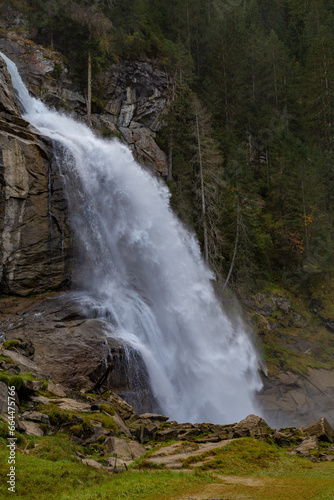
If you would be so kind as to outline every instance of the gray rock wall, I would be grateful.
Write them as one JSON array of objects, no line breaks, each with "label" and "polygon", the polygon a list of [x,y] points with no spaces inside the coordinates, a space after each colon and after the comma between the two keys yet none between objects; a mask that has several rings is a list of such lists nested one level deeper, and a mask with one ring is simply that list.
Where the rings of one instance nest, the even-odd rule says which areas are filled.
[{"label": "gray rock wall", "polygon": [[47,142],[30,129],[29,124],[21,118],[19,108],[5,63],[0,59],[0,220],[0,293],[9,293],[23,295],[42,292],[46,290],[63,286],[69,277],[68,270],[70,239],[67,222],[66,201],[61,193],[61,183],[57,168],[52,157],[52,149]]},{"label": "gray rock wall", "polygon": [[[21,117],[20,109],[4,62],[0,59],[0,243],[0,293],[11,293],[23,296],[61,287],[71,280],[71,237],[68,225],[66,196],[50,144],[45,138],[41,138]],[[92,115],[93,127],[108,134],[117,135],[127,142],[137,160],[158,174],[167,174],[167,163],[166,156],[155,143],[155,136],[160,124],[160,120],[168,99],[169,80],[166,74],[148,62],[132,62],[124,61],[112,66],[103,77],[104,100],[106,104],[103,113]],[[47,104],[64,108],[81,120],[85,119],[86,107],[84,98],[67,76],[67,71],[61,55],[51,50],[35,45],[31,41],[11,35],[0,37],[0,50],[16,63],[22,77],[32,94],[42,98]]]},{"label": "gray rock wall", "polygon": [[[155,141],[156,133],[160,128],[162,116],[171,94],[172,82],[166,73],[160,69],[151,61],[130,61],[122,60],[116,64],[111,65],[110,69],[100,77],[99,85],[101,89],[99,98],[103,105],[103,110],[97,111],[93,101],[92,123],[94,128],[106,135],[115,135],[128,144],[136,160],[142,165],[161,175],[167,175],[167,158],[164,152],[160,149]],[[34,44],[30,41],[10,35],[0,38],[0,50],[16,63],[22,77],[32,94],[42,99],[46,104],[63,110],[84,121],[86,114],[86,102],[78,87],[68,77],[68,72],[64,62],[64,58],[57,52]]]}]

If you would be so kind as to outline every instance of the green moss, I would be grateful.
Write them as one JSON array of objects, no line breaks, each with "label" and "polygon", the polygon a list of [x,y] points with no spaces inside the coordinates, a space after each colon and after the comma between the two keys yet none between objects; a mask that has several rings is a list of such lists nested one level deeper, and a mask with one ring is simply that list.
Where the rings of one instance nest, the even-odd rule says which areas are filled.
[{"label": "green moss", "polygon": [[2,361],[8,364],[14,364],[16,363],[12,360],[13,359],[7,356],[2,356],[1,354],[0,359],[0,361]]},{"label": "green moss", "polygon": [[334,279],[328,278],[325,284],[321,282],[314,282],[307,288],[298,290],[298,295],[287,288],[273,286],[266,289],[267,302],[271,305],[271,296],[279,296],[288,299],[292,306],[288,313],[275,309],[271,315],[262,315],[258,312],[251,311],[251,316],[261,338],[261,350],[268,369],[268,374],[274,376],[280,371],[290,371],[307,375],[309,368],[334,370],[334,334],[326,328],[326,322],[323,318],[330,318],[333,310],[334,296]]},{"label": "green moss", "polygon": [[100,413],[101,412],[105,412],[109,414],[110,415],[114,415],[115,413],[114,409],[111,405],[107,404],[103,404],[99,406]]},{"label": "green moss", "polygon": [[18,345],[19,343],[19,341],[14,339],[10,339],[12,340],[5,341],[3,344],[4,348],[7,349],[11,349],[9,348],[14,347]]}]

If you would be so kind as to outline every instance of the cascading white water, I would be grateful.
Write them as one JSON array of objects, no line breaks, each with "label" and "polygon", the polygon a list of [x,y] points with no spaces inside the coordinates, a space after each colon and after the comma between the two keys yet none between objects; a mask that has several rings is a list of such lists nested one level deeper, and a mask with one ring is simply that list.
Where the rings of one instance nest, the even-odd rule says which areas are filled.
[{"label": "cascading white water", "polygon": [[257,355],[240,319],[232,323],[223,312],[216,298],[210,281],[213,277],[201,258],[197,241],[181,224],[170,210],[168,188],[136,164],[129,149],[116,140],[103,140],[96,137],[90,129],[70,118],[49,109],[40,101],[30,97],[13,63],[3,55],[12,76],[13,84],[25,112],[24,118],[43,134],[53,140],[61,171],[65,179],[71,214],[72,226],[80,240],[85,263],[84,292],[96,306],[107,310],[111,335],[120,338],[140,352],[146,364],[153,392],[163,412],[179,421],[230,423],[238,420],[253,412],[252,396],[260,387]]}]

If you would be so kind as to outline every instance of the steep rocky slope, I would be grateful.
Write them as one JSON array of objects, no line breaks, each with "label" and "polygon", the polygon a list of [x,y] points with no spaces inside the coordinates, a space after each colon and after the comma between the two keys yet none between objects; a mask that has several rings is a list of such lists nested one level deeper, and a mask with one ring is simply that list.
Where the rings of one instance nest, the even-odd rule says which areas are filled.
[{"label": "steep rocky slope", "polygon": [[22,118],[9,75],[2,59],[0,59],[0,188],[1,192],[0,203],[0,287],[1,293],[11,293],[25,295],[63,286],[68,278],[69,235],[66,212],[66,201],[62,191],[58,172],[52,154],[52,150],[48,141],[33,130]]},{"label": "steep rocky slope", "polygon": [[[140,359],[132,352],[134,363],[121,345],[106,335],[103,317],[83,310],[78,301],[66,295],[59,296],[52,294],[31,298],[31,294],[39,294],[52,289],[65,289],[73,277],[73,242],[68,222],[66,198],[58,168],[49,141],[41,136],[24,121],[5,64],[0,60],[0,293],[30,297],[26,300],[15,297],[3,297],[0,310],[0,336],[32,342],[34,359],[56,381],[75,388],[92,388],[96,383],[105,388],[111,387],[138,403],[138,387],[134,390],[134,380],[140,380],[143,410],[150,409],[151,401],[146,372]],[[301,303],[292,303],[291,298],[280,292],[245,299],[246,306],[266,349],[264,355],[269,370],[267,376],[263,375],[264,388],[257,398],[271,425],[301,425],[324,416],[333,424],[334,377],[332,373],[334,354],[330,337],[333,329],[333,316],[328,302],[310,298]],[[124,61],[112,66],[104,77],[105,99],[103,109],[93,114],[92,121],[98,133],[118,136],[127,142],[140,162],[161,174],[166,174],[166,158],[154,140],[161,116],[169,97],[169,82],[167,76],[149,62],[132,62]],[[81,120],[85,119],[85,100],[76,87],[68,78],[65,64],[61,55],[12,34],[0,37],[0,49],[16,62],[31,92],[49,104],[73,113]],[[305,313],[307,302],[311,306]],[[325,342],[327,353],[322,349]]]}]

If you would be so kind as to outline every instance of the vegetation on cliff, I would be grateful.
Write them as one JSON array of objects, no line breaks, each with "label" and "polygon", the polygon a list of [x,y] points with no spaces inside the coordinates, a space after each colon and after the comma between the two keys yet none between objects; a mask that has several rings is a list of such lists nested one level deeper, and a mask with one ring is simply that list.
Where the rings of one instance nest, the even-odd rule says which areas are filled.
[{"label": "vegetation on cliff", "polygon": [[[268,281],[282,281],[289,286],[295,282],[306,283],[319,274],[332,271],[333,233],[333,126],[334,37],[333,32],[334,8],[331,2],[316,0],[310,3],[291,0],[269,2],[258,0],[213,2],[201,0],[186,2],[179,0],[167,4],[158,0],[114,1],[68,1],[11,0],[12,8],[24,11],[37,41],[53,46],[65,53],[70,62],[72,74],[86,89],[88,54],[91,54],[93,94],[93,106],[103,106],[103,86],[99,76],[108,65],[119,58],[153,58],[174,78],[172,103],[159,141],[171,159],[170,185],[173,195],[173,204],[185,221],[195,227],[204,245],[207,230],[210,263],[218,273],[227,276],[233,258],[237,233],[237,250],[231,276],[231,283],[253,289]],[[203,146],[207,151],[203,156],[203,184],[201,188],[196,129],[196,115]],[[198,98],[206,105],[198,115]],[[203,191],[205,195],[206,210],[203,214]]]},{"label": "vegetation on cliff", "polygon": [[120,58],[152,58],[171,76],[171,103],[158,141],[169,157],[169,182],[173,195],[172,204],[186,222],[194,227],[208,253],[208,260],[217,274],[226,277],[231,269],[230,282],[240,289],[254,290],[268,282],[282,282],[288,287],[309,284],[316,276],[333,271],[333,154],[332,150],[333,132],[334,37],[333,33],[334,7],[331,2],[316,0],[310,3],[291,0],[268,2],[263,0],[229,1],[217,2],[204,0],[164,2],[157,0],[114,1],[62,0],[10,0],[2,16],[21,11],[29,21],[28,28],[39,42],[57,48],[68,57],[72,75],[82,86],[88,98],[87,77],[88,60],[92,68],[92,110],[103,109],[103,70]]}]

